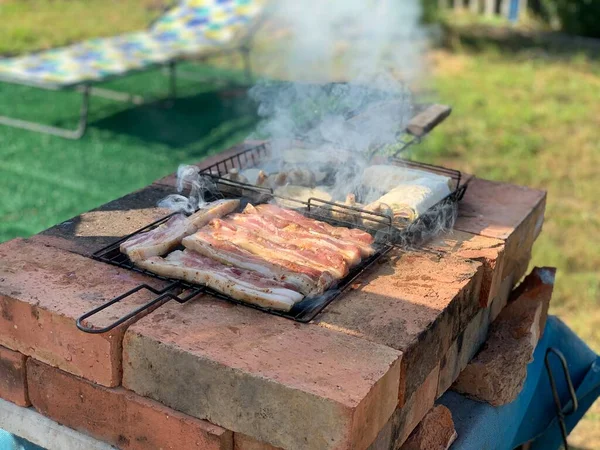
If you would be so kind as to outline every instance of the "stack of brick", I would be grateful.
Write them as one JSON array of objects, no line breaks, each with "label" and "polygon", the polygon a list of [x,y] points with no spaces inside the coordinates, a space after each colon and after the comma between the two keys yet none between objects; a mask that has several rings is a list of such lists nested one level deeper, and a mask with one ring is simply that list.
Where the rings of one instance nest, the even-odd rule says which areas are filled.
[{"label": "stack of brick", "polygon": [[[300,324],[205,296],[182,305],[169,302],[134,323],[126,323],[105,334],[86,334],[76,329],[74,320],[81,314],[142,282],[156,285],[156,280],[92,260],[90,254],[122,235],[134,231],[164,213],[155,207],[157,200],[172,192],[174,177],[167,177],[148,187],[50,229],[30,239],[0,244],[0,398],[34,410],[58,423],[112,445],[127,449],[355,449],[398,449],[433,407],[436,399],[449,388],[485,339],[489,323],[502,310],[515,283],[523,276],[543,220],[545,193],[526,188],[474,179],[462,203],[456,230],[430,244],[428,252],[392,252],[310,324]],[[149,298],[149,293],[141,293],[124,304],[119,304],[93,323],[100,326]],[[451,423],[439,408],[428,416],[431,423]],[[425,429],[406,445],[429,442]]]}]

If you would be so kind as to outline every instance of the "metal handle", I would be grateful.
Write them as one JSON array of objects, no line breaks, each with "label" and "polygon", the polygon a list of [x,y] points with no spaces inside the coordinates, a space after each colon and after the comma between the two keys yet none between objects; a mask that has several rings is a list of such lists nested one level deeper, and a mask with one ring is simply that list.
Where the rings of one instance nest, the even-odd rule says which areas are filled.
[{"label": "metal handle", "polygon": [[[568,450],[569,446],[567,440],[567,433],[565,421],[565,417],[574,413],[578,408],[578,402],[577,398],[568,369],[567,361],[561,351],[555,348],[549,347],[546,352],[545,357],[545,364],[551,386],[561,433],[563,441],[564,449]],[[572,405],[570,411],[564,412],[550,365],[549,357],[552,352],[560,361],[571,399]]]},{"label": "metal handle", "polygon": [[412,118],[407,125],[407,131],[411,134],[417,137],[422,137],[432,130],[449,116],[452,110],[448,105],[434,104]]},{"label": "metal handle", "polygon": [[[104,333],[111,330],[157,304],[163,301],[175,300],[180,303],[184,303],[200,293],[204,290],[201,288],[192,289],[190,294],[182,298],[171,292],[182,287],[180,282],[177,281],[170,284],[163,289],[159,290],[152,287],[146,284],[142,284],[90,311],[84,314],[77,319],[76,324],[77,328],[85,332],[95,334]],[[157,297],[135,309],[104,328],[97,328],[84,325],[83,321],[143,289],[145,289],[157,295]]]}]

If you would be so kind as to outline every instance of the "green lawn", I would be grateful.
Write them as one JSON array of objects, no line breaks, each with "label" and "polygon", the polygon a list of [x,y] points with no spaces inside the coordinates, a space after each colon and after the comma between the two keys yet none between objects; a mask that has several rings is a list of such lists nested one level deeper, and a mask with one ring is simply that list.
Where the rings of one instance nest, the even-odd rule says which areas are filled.
[{"label": "green lawn", "polygon": [[[419,148],[418,156],[425,160],[454,167],[486,178],[507,181],[548,190],[548,202],[544,230],[535,246],[533,264],[557,266],[558,276],[552,309],[596,350],[600,351],[600,130],[600,60],[571,51],[487,44],[431,52],[435,99],[453,105],[453,115]],[[171,111],[154,106],[136,107],[93,98],[90,131],[81,141],[71,141],[4,127],[0,127],[0,241],[19,236],[27,236],[145,185],[174,170],[181,162],[192,162],[245,138],[257,122],[254,106],[242,97],[224,95],[213,85],[180,80],[179,99]],[[85,1],[0,0],[0,14],[4,24],[0,31],[0,55],[66,43],[86,36],[105,35],[140,28],[159,13],[162,1]],[[75,124],[79,97],[71,93],[46,92],[0,84],[0,112],[60,124]],[[110,87],[142,93],[156,93],[165,91],[167,79],[159,70],[113,82]],[[593,442],[600,442],[600,406],[596,406],[572,435],[573,442],[583,448],[595,448]],[[281,52],[281,39],[270,39],[278,42],[279,49],[263,45],[255,56],[255,66],[270,72],[276,71],[275,52]],[[221,69],[220,76],[236,76]],[[208,74],[212,69],[200,68],[199,73]]]},{"label": "green lawn", "polygon": [[145,28],[153,19],[160,15],[164,7],[174,2],[166,0],[84,0],[75,1],[67,0],[0,0],[0,16],[2,23],[0,30],[0,55],[14,54],[59,46],[87,38],[112,35]]},{"label": "green lawn", "polygon": [[[138,107],[92,97],[91,112],[91,123],[88,133],[79,141],[70,141],[55,137],[4,127],[0,127],[0,191],[0,241],[19,236],[29,236],[76,214],[97,206],[147,184],[175,170],[180,163],[197,161],[206,155],[216,152],[244,139],[256,123],[255,107],[242,96],[229,97],[221,94],[214,85],[197,83],[181,80],[179,92],[180,97],[172,109],[164,109],[157,105]],[[0,103],[2,111],[18,117],[40,120],[50,123],[73,126],[77,120],[79,96],[69,92],[49,92],[0,84]],[[164,92],[168,78],[159,71],[151,73],[137,75],[109,84],[114,88],[150,94]],[[199,75],[209,71],[200,70]]]}]

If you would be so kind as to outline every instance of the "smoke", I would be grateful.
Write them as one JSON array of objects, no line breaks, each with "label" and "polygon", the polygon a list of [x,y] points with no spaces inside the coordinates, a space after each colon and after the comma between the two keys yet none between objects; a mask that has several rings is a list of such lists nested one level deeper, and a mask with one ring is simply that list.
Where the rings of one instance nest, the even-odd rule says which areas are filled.
[{"label": "smoke", "polygon": [[[343,201],[349,193],[356,192],[360,187],[360,176],[375,150],[394,145],[398,139],[398,133],[403,130],[414,113],[414,99],[409,86],[423,76],[427,34],[421,23],[421,0],[279,0],[270,19],[287,30],[289,37],[284,58],[279,62],[282,67],[280,71],[290,82],[260,80],[248,93],[258,105],[258,113],[262,120],[252,138],[270,139],[275,160],[280,158],[282,151],[292,148],[292,138],[308,143],[316,151],[312,154],[344,155],[335,169],[335,177],[328,190],[334,201]],[[305,169],[308,163],[318,165],[318,161],[306,161],[298,166]],[[294,169],[288,162],[285,169]],[[325,163],[331,165],[331,159]]]},{"label": "smoke", "polygon": [[[198,166],[180,165],[177,172],[177,190],[180,194],[172,194],[159,201],[158,206],[164,208],[179,212],[192,213],[205,204],[205,197],[207,193],[214,193],[218,191],[214,183],[210,177],[200,175]],[[189,192],[187,196],[181,194],[188,188]]]},{"label": "smoke", "polygon": [[281,72],[286,79],[297,81],[324,82],[342,79],[359,83],[371,81],[372,76],[386,71],[398,73],[406,80],[413,80],[423,73],[423,58],[427,36],[420,22],[422,14],[421,0],[278,0],[270,16],[272,22],[286,29],[290,38],[286,46],[286,55]]},{"label": "smoke", "polygon": [[[285,54],[276,61],[279,74],[288,81],[262,80],[249,90],[249,95],[258,104],[258,113],[262,120],[250,139],[266,139],[270,141],[273,159],[259,165],[268,173],[309,170],[316,174],[316,188],[334,201],[344,203],[352,193],[358,201],[357,207],[365,206],[377,199],[382,192],[364,190],[362,176],[374,153],[389,146],[397,145],[399,135],[414,115],[415,97],[410,87],[422,81],[427,72],[424,62],[429,34],[420,23],[422,12],[420,0],[277,0],[268,20],[287,31]],[[178,195],[172,195],[161,201],[161,206],[191,213],[204,202],[202,191],[207,188],[213,189],[193,166],[181,166],[178,172]],[[456,211],[451,205],[444,204],[424,214],[403,236],[410,236],[410,242],[417,242],[452,227]],[[312,151],[303,153],[303,160],[290,161],[284,154],[294,150],[297,140],[307,144]],[[191,189],[188,197],[180,194],[187,185]]]}]

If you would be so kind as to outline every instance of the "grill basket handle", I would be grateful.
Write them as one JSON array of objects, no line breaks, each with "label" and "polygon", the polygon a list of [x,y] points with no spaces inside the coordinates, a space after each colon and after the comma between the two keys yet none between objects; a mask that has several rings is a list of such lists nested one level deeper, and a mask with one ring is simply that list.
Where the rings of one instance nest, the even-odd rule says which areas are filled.
[{"label": "grill basket handle", "polygon": [[448,105],[434,104],[412,118],[407,125],[407,131],[411,134],[417,137],[423,137],[449,116],[452,110]]},{"label": "grill basket handle", "polygon": [[[170,300],[175,300],[181,303],[185,302],[202,292],[202,288],[192,289],[190,293],[183,298],[176,295],[172,292],[182,287],[179,281],[167,285],[164,289],[158,290],[146,284],[141,284],[121,295],[116,297],[84,314],[77,319],[76,324],[77,328],[84,332],[95,334],[99,334],[107,332],[141,314],[149,310],[155,305],[165,303]],[[92,326],[84,325],[84,321],[89,318],[143,289],[149,291],[158,296],[128,313],[109,325],[102,328],[97,328]]]}]

